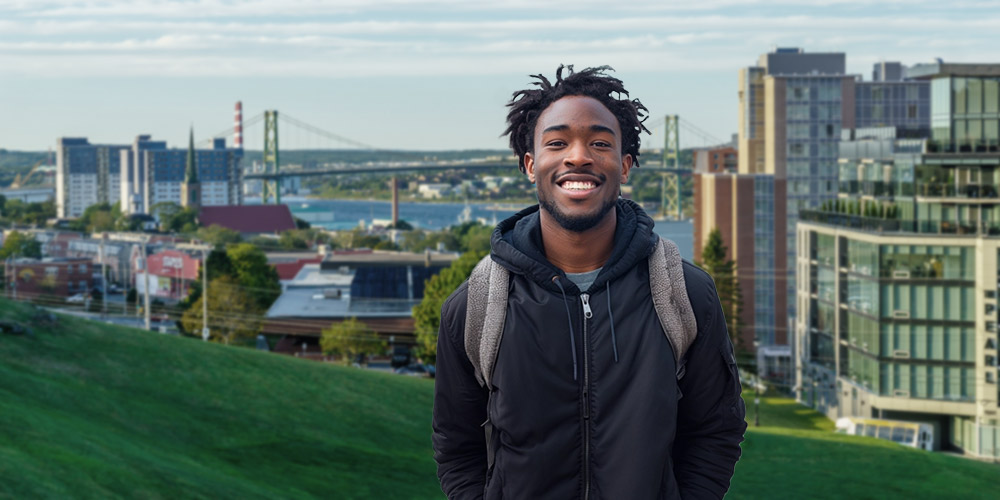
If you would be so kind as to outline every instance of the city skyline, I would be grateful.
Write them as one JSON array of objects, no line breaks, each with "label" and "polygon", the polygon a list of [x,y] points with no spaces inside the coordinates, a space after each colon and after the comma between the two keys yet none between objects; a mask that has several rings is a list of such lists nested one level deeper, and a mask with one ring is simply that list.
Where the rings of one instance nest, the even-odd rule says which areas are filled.
[{"label": "city skyline", "polygon": [[[828,0],[806,7],[789,2],[722,0],[690,5],[641,1],[609,11],[590,1],[533,3],[518,1],[497,5],[458,1],[382,2],[374,6],[358,1],[231,2],[200,0],[192,2],[0,2],[0,111],[6,118],[0,128],[0,149],[44,150],[55,146],[57,137],[88,137],[92,143],[129,143],[140,133],[182,148],[191,124],[199,141],[232,125],[233,102],[243,100],[245,119],[272,108],[347,138],[385,149],[504,149],[507,143],[500,135],[510,93],[529,84],[529,74],[542,73],[551,78],[560,62],[581,67],[607,64],[650,109],[652,123],[665,114],[676,114],[718,139],[727,140],[737,129],[737,69],[775,47],[802,47],[807,53],[846,52],[848,73],[871,79],[871,65],[883,59],[910,65],[940,58],[950,62],[990,62],[1000,59],[1000,53],[990,44],[992,28],[1000,23],[999,2],[886,2],[875,7],[856,0]],[[282,137],[284,149],[336,147],[306,137]],[[682,147],[706,145],[703,140],[681,133]],[[247,148],[260,148],[254,130],[247,130]],[[662,142],[662,129],[644,140],[645,145]]]}]

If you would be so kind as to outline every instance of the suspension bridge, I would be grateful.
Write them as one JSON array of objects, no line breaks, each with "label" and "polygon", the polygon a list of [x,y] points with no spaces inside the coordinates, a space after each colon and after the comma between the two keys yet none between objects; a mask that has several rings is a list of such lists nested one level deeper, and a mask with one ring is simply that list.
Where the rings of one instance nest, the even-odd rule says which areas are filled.
[{"label": "suspension bridge", "polygon": [[[316,166],[294,165],[283,165],[280,160],[281,146],[287,150],[338,151],[366,153],[371,158],[400,156],[404,151],[373,146],[324,129],[275,110],[268,110],[242,121],[242,103],[237,103],[234,125],[200,142],[199,145],[211,144],[216,138],[232,139],[234,147],[262,152],[260,160],[244,168],[243,180],[258,180],[262,182],[261,203],[280,203],[282,180],[297,177],[311,177],[358,174],[390,174],[393,197],[393,215],[397,213],[398,199],[396,177],[399,173],[420,171],[516,169],[517,163],[512,156],[439,160],[384,160],[356,162],[327,162]],[[644,149],[642,171],[656,171],[662,178],[662,206],[664,214],[681,218],[682,194],[682,178],[692,174],[692,165],[681,165],[680,133],[693,137],[704,147],[718,145],[724,143],[687,120],[683,120],[677,115],[667,115],[645,124],[652,136],[645,139],[648,144],[662,144],[662,149]]]}]

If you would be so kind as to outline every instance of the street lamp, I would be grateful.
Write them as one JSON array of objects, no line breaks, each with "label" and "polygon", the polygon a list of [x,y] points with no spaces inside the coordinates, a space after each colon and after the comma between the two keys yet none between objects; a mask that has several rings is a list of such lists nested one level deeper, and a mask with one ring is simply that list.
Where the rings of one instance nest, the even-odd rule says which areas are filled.
[{"label": "street lamp", "polygon": [[[761,367],[759,361],[757,364],[757,373],[754,382],[755,397],[754,400],[754,426],[759,428],[759,416],[760,394],[759,390],[760,386],[760,375]],[[753,342],[755,355],[759,360],[760,358],[758,351],[760,343],[759,339],[755,337]]]}]

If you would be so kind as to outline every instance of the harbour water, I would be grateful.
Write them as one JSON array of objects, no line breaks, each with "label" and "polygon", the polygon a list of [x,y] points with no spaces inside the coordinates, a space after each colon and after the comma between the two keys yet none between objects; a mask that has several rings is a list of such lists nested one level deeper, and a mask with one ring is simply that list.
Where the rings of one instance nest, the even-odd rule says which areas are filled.
[{"label": "harbour water", "polygon": [[[362,224],[369,225],[375,220],[391,219],[391,203],[386,201],[348,200],[329,200],[294,198],[287,198],[282,201],[287,204],[294,215],[316,226],[334,230],[350,230]],[[476,220],[492,225],[525,207],[520,205],[485,203],[435,203],[401,202],[399,206],[399,217],[417,228],[438,230],[470,220]],[[658,234],[675,242],[683,258],[691,260],[693,256],[693,224],[689,221],[657,221],[653,230]]]}]

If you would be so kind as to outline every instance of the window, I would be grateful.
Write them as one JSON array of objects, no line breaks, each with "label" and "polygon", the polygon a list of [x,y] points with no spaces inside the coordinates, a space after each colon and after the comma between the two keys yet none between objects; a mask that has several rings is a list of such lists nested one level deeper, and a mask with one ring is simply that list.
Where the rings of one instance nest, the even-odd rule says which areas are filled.
[{"label": "window", "polygon": [[918,115],[917,112],[917,108],[918,110],[917,104],[908,104],[907,107],[907,111],[906,118],[909,119],[916,119]]}]

